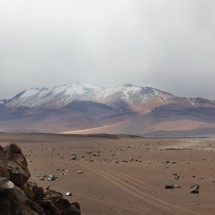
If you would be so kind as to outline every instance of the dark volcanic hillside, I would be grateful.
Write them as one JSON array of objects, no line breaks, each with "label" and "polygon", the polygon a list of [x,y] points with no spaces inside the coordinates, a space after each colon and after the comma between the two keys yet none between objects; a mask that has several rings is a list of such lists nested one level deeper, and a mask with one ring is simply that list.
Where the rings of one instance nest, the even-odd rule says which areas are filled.
[{"label": "dark volcanic hillside", "polygon": [[113,88],[101,88],[85,84],[77,83],[71,83],[73,84],[56,87],[50,90],[46,88],[33,88],[22,92],[18,94],[13,98],[0,101],[0,131],[29,132],[58,132],[81,133],[116,133],[137,134],[142,135],[162,133],[163,132],[168,135],[180,133],[186,133],[186,135],[198,133],[199,130],[202,135],[215,133],[215,101],[199,98],[181,98],[154,88],[144,87],[139,87],[127,84]]}]

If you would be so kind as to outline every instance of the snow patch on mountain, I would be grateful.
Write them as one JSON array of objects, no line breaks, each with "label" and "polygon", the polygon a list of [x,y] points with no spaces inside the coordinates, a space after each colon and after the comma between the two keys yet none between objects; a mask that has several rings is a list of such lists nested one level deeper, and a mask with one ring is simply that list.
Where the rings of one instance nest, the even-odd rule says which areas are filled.
[{"label": "snow patch on mountain", "polygon": [[0,99],[0,105],[4,104],[7,100],[6,99],[2,99],[1,101]]},{"label": "snow patch on mountain", "polygon": [[129,84],[125,84],[120,86],[111,88],[106,88],[100,92],[97,98],[100,99],[104,99],[102,100],[114,98],[116,97],[116,98],[120,97],[119,98],[128,102],[129,102],[130,98],[134,96],[135,94],[140,92],[142,88],[134,86]]},{"label": "snow patch on mountain", "polygon": [[39,97],[44,95],[49,90],[46,88],[41,88],[43,89],[37,88],[31,88],[31,89],[24,91],[20,96],[20,98],[26,98],[30,97],[37,96]]},{"label": "snow patch on mountain", "polygon": [[186,98],[187,101],[193,106],[195,106],[195,98]]},{"label": "snow patch on mountain", "polygon": [[75,94],[81,95],[87,93],[88,91],[92,91],[100,89],[98,88],[88,84],[83,84],[76,82],[74,83],[73,83],[69,85],[65,85],[57,87],[52,90],[53,93],[64,93],[66,95],[73,96]]}]

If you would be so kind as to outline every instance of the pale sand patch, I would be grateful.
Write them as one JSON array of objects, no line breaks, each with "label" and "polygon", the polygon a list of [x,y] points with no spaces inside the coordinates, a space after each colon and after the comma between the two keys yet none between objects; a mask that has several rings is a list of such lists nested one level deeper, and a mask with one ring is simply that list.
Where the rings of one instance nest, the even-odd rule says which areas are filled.
[{"label": "pale sand patch", "polygon": [[76,130],[61,132],[61,134],[87,134],[104,133],[121,133],[119,132],[120,130],[120,125],[124,123],[125,122],[119,122],[121,123],[117,123],[109,125],[105,125],[100,127],[92,128],[88,129]]}]

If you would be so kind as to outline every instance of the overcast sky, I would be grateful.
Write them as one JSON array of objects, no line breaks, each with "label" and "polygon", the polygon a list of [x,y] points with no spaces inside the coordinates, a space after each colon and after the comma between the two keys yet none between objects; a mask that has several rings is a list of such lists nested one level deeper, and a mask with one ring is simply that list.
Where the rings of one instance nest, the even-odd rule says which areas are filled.
[{"label": "overcast sky", "polygon": [[93,85],[110,87],[126,83],[142,86],[152,86],[179,96],[215,98],[215,0],[210,0],[0,0],[0,98],[9,98],[23,90],[33,87],[52,87],[76,81],[88,83]]}]

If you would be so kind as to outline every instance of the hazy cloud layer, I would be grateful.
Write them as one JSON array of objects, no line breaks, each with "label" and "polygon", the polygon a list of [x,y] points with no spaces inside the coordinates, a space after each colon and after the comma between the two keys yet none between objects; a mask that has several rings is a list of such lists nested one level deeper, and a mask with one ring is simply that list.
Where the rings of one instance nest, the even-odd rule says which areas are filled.
[{"label": "hazy cloud layer", "polygon": [[51,87],[75,81],[84,82],[100,86],[114,86],[127,82],[142,86],[153,86],[180,96],[203,97],[215,99],[215,58],[215,0],[104,0],[18,0],[0,0],[0,98],[8,98],[27,88],[34,87]]}]

